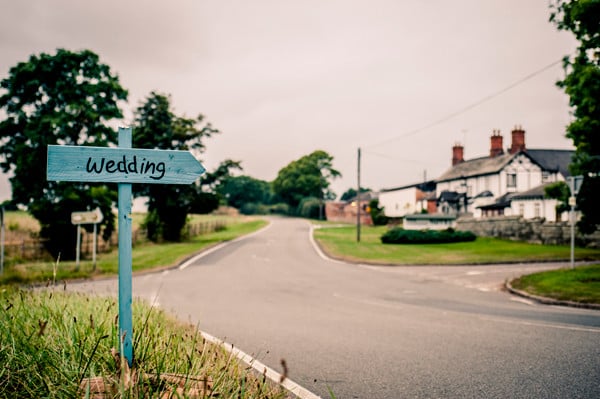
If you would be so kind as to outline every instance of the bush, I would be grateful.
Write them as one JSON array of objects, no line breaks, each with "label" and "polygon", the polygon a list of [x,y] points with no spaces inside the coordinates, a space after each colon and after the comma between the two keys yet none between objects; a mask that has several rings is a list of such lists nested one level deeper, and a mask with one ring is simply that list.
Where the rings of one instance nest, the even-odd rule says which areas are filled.
[{"label": "bush", "polygon": [[239,210],[241,214],[248,215],[255,215],[262,214],[260,215],[268,214],[269,212],[269,208],[268,206],[261,203],[246,203],[241,206]]},{"label": "bush", "polygon": [[275,203],[277,204],[270,205],[269,208],[269,213],[273,214],[288,215],[290,214],[290,209],[288,204],[284,203]]},{"label": "bush", "polygon": [[469,231],[455,231],[452,229],[443,230],[439,231],[435,230],[407,230],[400,228],[394,228],[389,230],[380,237],[383,244],[423,244],[446,243],[467,242],[476,240],[476,235]]},{"label": "bush", "polygon": [[319,219],[321,215],[321,211],[322,201],[317,198],[311,197],[307,197],[302,199],[297,209],[297,215],[301,217],[316,219]]}]

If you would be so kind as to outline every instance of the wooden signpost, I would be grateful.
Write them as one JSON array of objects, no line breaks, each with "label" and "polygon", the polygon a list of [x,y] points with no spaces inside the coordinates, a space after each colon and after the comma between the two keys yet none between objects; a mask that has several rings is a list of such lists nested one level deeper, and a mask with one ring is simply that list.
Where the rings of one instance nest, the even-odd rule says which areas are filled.
[{"label": "wooden signpost", "polygon": [[71,215],[71,223],[77,226],[76,255],[76,268],[79,269],[81,245],[81,224],[93,224],[93,270],[96,270],[97,235],[97,225],[103,221],[103,215],[99,207],[93,211],[81,212],[73,212]]},{"label": "wooden signpost", "polygon": [[131,367],[133,356],[132,339],[132,226],[131,222],[132,198],[132,183],[169,184],[191,184],[206,170],[189,151],[132,149],[132,128],[119,128],[118,147],[58,146],[48,145],[47,179],[54,181],[105,182],[118,182],[118,240],[119,320],[119,330],[123,348],[122,353]]}]

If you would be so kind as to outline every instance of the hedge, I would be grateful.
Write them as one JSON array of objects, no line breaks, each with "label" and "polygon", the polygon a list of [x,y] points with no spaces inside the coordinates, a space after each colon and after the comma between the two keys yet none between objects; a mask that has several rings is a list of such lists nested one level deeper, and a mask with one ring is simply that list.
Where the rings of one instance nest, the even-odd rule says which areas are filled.
[{"label": "hedge", "polygon": [[440,230],[407,230],[400,228],[394,228],[389,230],[381,236],[381,242],[385,244],[423,244],[446,243],[450,243],[474,241],[476,239],[476,235],[469,231],[456,231],[452,229]]}]

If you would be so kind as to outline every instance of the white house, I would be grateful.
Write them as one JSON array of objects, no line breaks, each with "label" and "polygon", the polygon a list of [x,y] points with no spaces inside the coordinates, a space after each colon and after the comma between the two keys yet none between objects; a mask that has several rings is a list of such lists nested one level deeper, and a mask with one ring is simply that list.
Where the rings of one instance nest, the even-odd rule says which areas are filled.
[{"label": "white house", "polygon": [[557,213],[556,208],[559,202],[555,199],[551,199],[545,198],[544,190],[547,184],[544,184],[527,191],[513,195],[510,200],[510,208],[507,209],[506,214],[509,215],[519,215],[526,219],[542,218],[552,222],[568,220],[568,212]]},{"label": "white house", "polygon": [[[497,216],[515,212],[512,207],[511,202],[515,194],[524,193],[551,182],[564,181],[569,174],[568,167],[573,151],[557,150],[527,149],[525,145],[525,131],[517,126],[512,132],[512,145],[505,154],[503,146],[503,138],[498,130],[493,132],[489,156],[468,160],[463,159],[463,148],[460,144],[453,147],[452,166],[437,179],[438,210],[444,213],[471,213],[475,217]],[[544,198],[542,193],[541,201],[546,202],[541,206],[545,209],[556,205],[556,203]],[[517,213],[521,208],[518,204]],[[544,209],[543,214],[549,214]]]},{"label": "white house", "polygon": [[428,201],[435,201],[436,195],[436,184],[432,181],[400,187],[389,189],[384,189],[379,192],[379,206],[383,207],[385,216],[392,218],[400,218],[410,214],[419,213],[423,211],[428,211]]}]

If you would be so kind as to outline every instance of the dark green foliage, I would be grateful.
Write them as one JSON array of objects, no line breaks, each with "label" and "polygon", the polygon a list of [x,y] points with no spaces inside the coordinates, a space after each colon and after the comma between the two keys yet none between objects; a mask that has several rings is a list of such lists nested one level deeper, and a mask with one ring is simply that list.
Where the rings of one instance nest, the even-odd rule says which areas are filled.
[{"label": "dark green foliage", "polygon": [[557,213],[562,213],[570,210],[570,206],[568,205],[568,201],[570,194],[570,190],[568,186],[565,182],[561,181],[559,182],[552,183],[545,187],[545,196],[560,201],[557,205],[556,208]]},{"label": "dark green foliage", "polygon": [[[340,201],[348,201],[355,198],[357,193],[356,189],[352,188],[347,189],[342,195],[340,199]],[[361,193],[373,191],[371,189],[362,187],[361,186],[360,191]]]},{"label": "dark green foliage", "polygon": [[[241,210],[247,204],[270,204],[272,195],[269,182],[242,175],[244,176],[233,176],[227,177],[217,189],[219,195],[226,200],[227,205],[234,207]],[[263,213],[261,212],[252,212],[255,213]]]},{"label": "dark green foliage", "polygon": [[369,202],[369,208],[370,214],[373,224],[377,226],[380,225],[386,225],[390,219],[384,215],[384,207],[379,207],[379,203],[378,199],[374,199]]},{"label": "dark green foliage", "polygon": [[190,206],[190,213],[197,214],[206,214],[210,213],[215,210],[219,207],[219,196],[213,193],[205,192],[198,190],[193,197]]},{"label": "dark green foliage", "polygon": [[[195,118],[188,118],[175,115],[171,108],[169,96],[152,92],[142,104],[135,110],[135,125],[133,133],[133,147],[138,148],[180,150],[189,150],[196,154],[204,150],[203,140],[219,132],[208,123],[205,123],[202,114]],[[153,241],[164,240],[174,242],[181,241],[181,235],[187,219],[187,215],[194,209],[203,210],[212,208],[211,201],[197,185],[134,185],[136,196],[149,196],[147,220],[145,222],[149,239]]]},{"label": "dark green foliage", "polygon": [[394,228],[389,230],[380,237],[383,244],[427,244],[450,243],[475,241],[476,235],[469,231],[456,231],[452,229],[448,229],[439,231],[435,230],[407,230],[400,228]]},{"label": "dark green foliage", "polygon": [[50,182],[46,180],[46,168],[47,146],[51,144],[105,146],[116,142],[116,132],[108,126],[108,122],[123,117],[118,103],[127,99],[127,91],[120,86],[117,76],[112,74],[108,66],[99,62],[99,56],[88,50],[76,52],[60,49],[53,55],[46,54],[32,55],[27,62],[22,62],[11,68],[8,77],[0,82],[0,109],[6,116],[0,123],[0,166],[4,172],[12,172],[11,184],[14,203],[25,205],[41,225],[41,234],[50,253],[56,257],[60,252],[62,260],[74,258],[75,229],[70,222],[70,213],[100,207],[104,215],[103,227],[105,236],[109,236],[114,229],[114,219],[111,209],[115,197],[116,185]]},{"label": "dark green foliage", "polygon": [[578,198],[578,208],[583,214],[578,226],[583,233],[593,232],[600,223],[600,207],[597,206],[596,197],[600,189],[600,117],[600,0],[586,0],[572,1],[554,0],[551,5],[552,11],[550,20],[556,23],[558,29],[570,31],[580,43],[574,58],[564,57],[565,78],[556,84],[563,88],[570,99],[570,104],[573,110],[573,120],[567,127],[567,137],[573,140],[576,150],[574,158],[570,168],[573,175],[583,175],[584,179]]},{"label": "dark green foliage", "polygon": [[314,219],[322,219],[324,211],[322,207],[324,203],[320,199],[312,197],[306,197],[301,200],[298,206],[296,214],[302,217]]},{"label": "dark green foliage", "polygon": [[303,198],[310,197],[321,199],[336,198],[329,189],[330,179],[341,176],[340,172],[334,169],[332,163],[334,158],[324,151],[318,150],[312,153],[292,162],[280,170],[277,177],[273,182],[273,192],[293,209],[297,208]]}]

